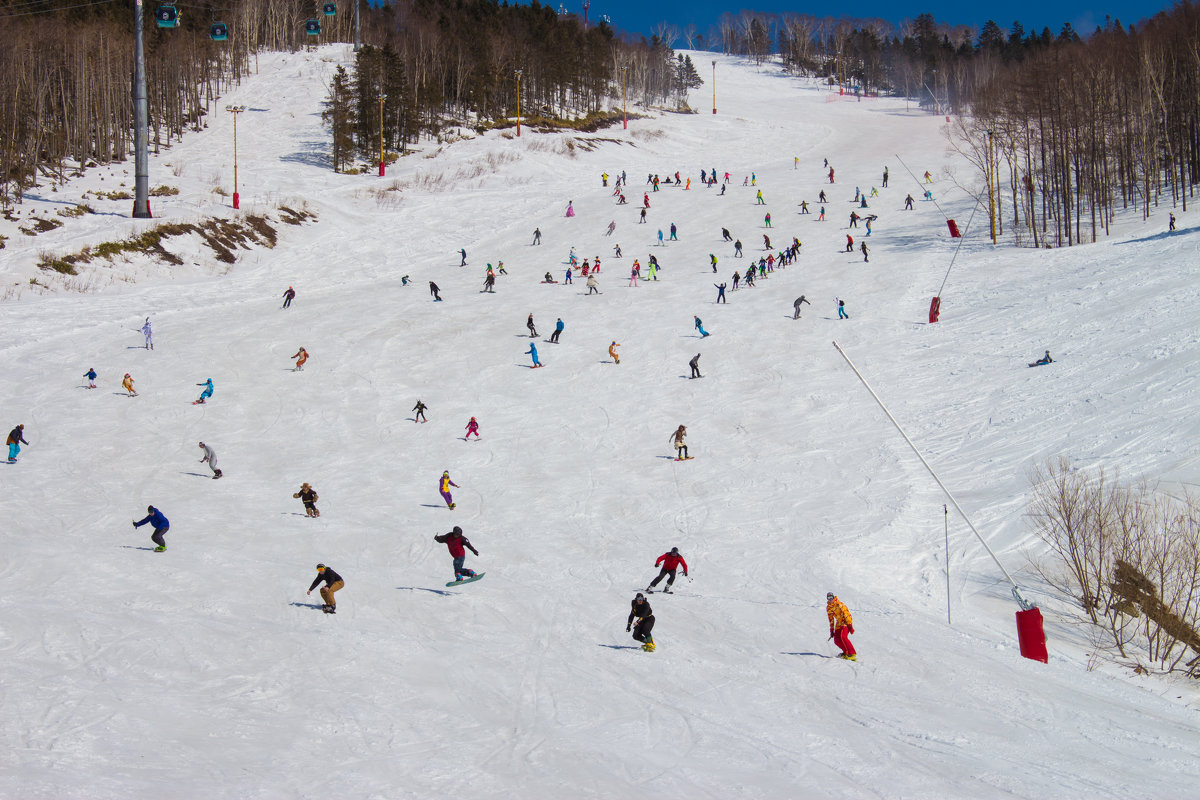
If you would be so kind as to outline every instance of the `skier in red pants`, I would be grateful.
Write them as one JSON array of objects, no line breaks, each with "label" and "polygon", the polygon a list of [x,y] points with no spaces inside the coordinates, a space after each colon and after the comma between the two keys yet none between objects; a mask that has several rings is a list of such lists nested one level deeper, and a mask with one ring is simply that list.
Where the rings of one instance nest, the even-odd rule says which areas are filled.
[{"label": "skier in red pants", "polygon": [[856,662],[856,651],[849,639],[849,635],[854,633],[852,617],[847,607],[832,593],[827,593],[827,614],[830,626],[830,636],[842,651],[840,658]]},{"label": "skier in red pants", "polygon": [[677,547],[673,547],[670,551],[661,555],[655,562],[655,566],[661,565],[661,572],[649,585],[646,590],[648,592],[653,590],[664,577],[668,578],[667,583],[662,592],[671,594],[671,587],[676,577],[677,569],[682,566],[684,576],[688,577],[688,567],[684,558],[680,555]]}]

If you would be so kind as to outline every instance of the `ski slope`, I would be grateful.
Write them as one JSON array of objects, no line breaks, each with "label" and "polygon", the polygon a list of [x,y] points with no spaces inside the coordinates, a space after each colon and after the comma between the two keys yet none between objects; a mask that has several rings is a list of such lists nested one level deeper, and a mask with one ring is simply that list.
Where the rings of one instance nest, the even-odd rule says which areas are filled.
[{"label": "ski slope", "polygon": [[[380,176],[333,174],[319,112],[333,69],[353,54],[334,45],[305,53],[260,55],[257,72],[221,101],[247,106],[238,123],[240,213],[228,207],[233,167],[231,114],[151,158],[151,185],[178,186],[178,196],[151,199],[155,220],[130,220],[130,201],[86,200],[96,211],[33,238],[16,228],[97,191],[133,186],[132,164],[93,169],[61,188],[38,187],[14,221],[3,221],[0,422],[24,425],[30,445],[5,469],[0,577],[0,798],[47,798],[825,798],[1186,796],[1200,777],[1196,689],[1187,680],[1141,676],[1094,653],[1089,633],[1063,616],[1070,604],[1032,577],[1027,558],[1040,552],[1024,514],[1030,468],[1060,454],[1181,491],[1196,480],[1199,267],[1193,214],[1166,236],[1166,209],[1094,246],[1044,252],[992,246],[977,215],[945,287],[941,322],[924,323],[958,242],[912,175],[932,171],[938,205],[965,227],[974,176],[944,140],[944,122],[889,99],[837,100],[815,84],[717,55],[719,114],[708,113],[710,85],[695,92],[696,115],[654,113],[594,134],[487,132],[440,146],[427,141]],[[310,225],[280,225],[277,247],[248,249],[229,267],[190,240],[176,241],[184,266],[125,257],[60,284],[34,266],[41,253],[66,254],[165,222],[276,212],[282,204],[318,215]],[[949,520],[951,626],[946,619],[943,495],[832,345],[844,347],[1047,618],[1049,665],[1019,657],[1009,584],[952,508]],[[678,545],[692,570],[673,596],[652,595],[658,651],[644,654],[623,629],[631,598],[655,576],[655,557]],[[723,225],[757,258],[766,232],[778,248],[799,237],[800,261],[717,304],[714,286],[747,266],[720,237]],[[870,263],[843,249],[855,186],[869,193],[887,164],[891,185],[871,201]],[[857,664],[834,659],[823,605],[833,590],[855,614]],[[459,524],[481,554],[466,561],[487,578],[456,588],[447,549],[431,539]],[[561,282],[569,249],[602,261],[599,296]],[[305,592],[320,560],[346,578],[334,617]],[[167,553],[149,553],[149,528],[132,529],[151,503],[171,519]],[[637,224],[647,172],[693,179],[652,194],[647,224]],[[660,280],[628,287],[630,263],[655,254]],[[628,205],[618,207],[599,175],[628,172]],[[318,520],[291,497],[305,481],[320,493]],[[543,369],[529,370],[527,314],[534,314]],[[695,180],[711,167],[734,177],[724,196]],[[674,462],[670,434],[682,423],[694,461]],[[212,445],[226,477],[211,481],[197,441]],[[443,469],[459,484],[451,512],[436,492]],[[487,262],[506,264],[494,294],[481,293]],[[156,332],[153,352],[136,331],[148,315]],[[207,405],[191,405],[209,376],[217,388]],[[687,361],[699,352],[703,379],[688,380]],[[815,221],[819,190],[829,193],[826,222]],[[299,373],[289,358],[303,345],[312,357]],[[462,439],[470,416],[480,420],[480,441]],[[131,372],[140,396],[126,398],[118,383]],[[418,398],[428,404],[428,425],[411,421]],[[794,321],[791,302],[802,293],[813,303]],[[558,345],[545,343],[558,317],[567,325]],[[1054,366],[1025,368],[1048,347]],[[101,375],[94,391],[79,376],[91,366]],[[680,240],[655,244],[674,221]]]}]

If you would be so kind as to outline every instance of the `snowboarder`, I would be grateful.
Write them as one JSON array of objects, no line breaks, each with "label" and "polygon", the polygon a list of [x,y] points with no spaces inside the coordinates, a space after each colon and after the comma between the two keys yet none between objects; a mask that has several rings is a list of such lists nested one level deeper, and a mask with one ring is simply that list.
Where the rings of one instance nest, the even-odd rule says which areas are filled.
[{"label": "snowboarder", "polygon": [[527,323],[527,328],[530,332],[530,337],[534,338],[538,335],[534,323],[532,311],[528,316]]},{"label": "snowboarder", "polygon": [[887,166],[885,166],[883,171],[882,178],[882,186],[887,189],[889,176],[889,171]]},{"label": "snowboarder", "polygon": [[464,248],[460,250],[461,260],[460,267],[466,266],[467,262],[467,253]]},{"label": "snowboarder", "polygon": [[589,295],[594,293],[599,294],[598,289],[598,283],[594,273],[587,277],[586,286],[587,284]]},{"label": "snowboarder", "polygon": [[[655,623],[653,612],[648,602],[643,594],[639,592],[631,603],[631,609],[627,622],[627,632],[633,631],[633,638],[642,643],[642,650],[649,652],[654,652],[656,646],[651,634]],[[635,617],[637,621],[636,629],[633,628]]]},{"label": "snowboarder", "polygon": [[904,210],[913,210],[913,198],[911,194],[908,194],[905,201]]},{"label": "snowboarder", "polygon": [[212,379],[208,378],[206,382],[197,384],[195,385],[203,387],[203,389],[197,401],[194,401],[194,404],[204,404],[213,394],[214,389]]},{"label": "snowboarder", "polygon": [[284,309],[290,308],[290,305],[295,296],[295,292],[293,287],[289,286],[282,296],[284,300],[282,307]]},{"label": "snowboarder", "polygon": [[828,180],[831,185],[835,182],[834,176],[835,178],[835,171],[833,167],[829,167]]},{"label": "snowboarder", "polygon": [[489,270],[485,278],[485,282],[483,292],[486,293],[494,293],[495,277],[494,273]]},{"label": "snowboarder", "polygon": [[309,355],[304,347],[300,347],[297,353],[291,357],[296,360],[296,363],[293,371],[302,371],[304,365],[308,359]]},{"label": "snowboarder", "polygon": [[549,341],[552,343],[559,343],[559,338],[565,326],[561,318],[557,318],[554,332],[551,335]]},{"label": "snowboarder", "polygon": [[664,242],[664,235],[662,229],[659,229],[657,232],[658,246],[663,246]]},{"label": "snowboarder", "polygon": [[479,427],[476,417],[472,416],[469,421],[466,427],[466,434],[463,441],[467,441],[472,433],[476,434],[477,440],[480,438],[478,429]]},{"label": "snowboarder", "polygon": [[299,491],[293,494],[293,499],[301,499],[305,509],[305,515],[312,518],[316,518],[320,516],[320,512],[315,505],[319,498],[316,492],[309,483],[303,482]]},{"label": "snowboarder", "polygon": [[756,196],[756,204],[766,204],[762,194],[761,189],[758,189]]},{"label": "snowboarder", "polygon": [[611,236],[615,230],[616,225],[615,220],[611,220],[606,232],[605,236]]},{"label": "snowboarder", "polygon": [[535,343],[531,341],[530,349],[523,353],[526,354],[531,355],[532,361],[532,368],[537,368],[541,366]]},{"label": "snowboarder", "polygon": [[649,585],[646,590],[648,592],[652,591],[664,577],[668,578],[667,583],[662,592],[671,594],[671,588],[676,578],[676,570],[682,565],[684,578],[688,576],[688,567],[684,558],[680,555],[677,547],[673,547],[670,551],[661,555],[655,562],[656,567],[661,565],[661,572]]},{"label": "snowboarder", "polygon": [[617,259],[623,257],[619,243],[614,246],[614,254]]},{"label": "snowboarder", "polygon": [[570,218],[575,216],[575,212],[573,208],[573,201],[569,201],[565,213],[566,217]]},{"label": "snowboarder", "polygon": [[690,378],[697,378],[702,377],[698,367],[698,361],[700,357],[700,354],[696,354],[689,362],[689,366],[691,370]]},{"label": "snowboarder", "polygon": [[453,566],[456,581],[460,582],[467,578],[473,578],[477,574],[472,570],[464,567],[465,551],[469,550],[478,558],[479,553],[464,535],[461,527],[455,526],[452,531],[445,534],[435,535],[434,540],[439,543],[446,544],[453,559]]},{"label": "snowboarder", "polygon": [[602,179],[602,183],[603,187],[607,187],[607,182],[609,177],[607,173],[602,173],[601,177]]},{"label": "snowboarder", "polygon": [[1169,212],[1169,231],[1175,231],[1176,227],[1176,218],[1174,214]]},{"label": "snowboarder", "polygon": [[717,273],[717,268],[718,260],[715,254],[710,253],[710,264],[712,268],[713,274]]},{"label": "snowboarder", "polygon": [[134,381],[129,373],[125,373],[121,386],[127,391],[127,395],[131,397],[133,396],[137,396],[137,392],[134,389]]},{"label": "snowboarder", "polygon": [[620,365],[619,357],[617,353],[615,348],[621,346],[615,340],[610,343],[608,350],[609,354],[612,358],[615,364]]},{"label": "snowboarder", "polygon": [[734,246],[735,248],[734,257],[743,257],[742,246],[740,239],[735,241]]},{"label": "snowboarder", "polygon": [[857,227],[857,223],[860,218],[855,211],[852,211],[849,218],[849,227]]},{"label": "snowboarder", "polygon": [[89,370],[82,376],[88,379],[89,383],[88,388],[96,388],[96,382],[97,374],[93,368],[89,368]]},{"label": "snowboarder", "polygon": [[215,453],[212,448],[202,441],[198,445],[202,450],[204,455],[199,463],[207,463],[213,473],[213,479],[217,479],[223,477],[223,472],[217,466],[217,459]]},{"label": "snowboarder", "polygon": [[851,235],[847,233],[846,237],[846,241],[845,252],[853,252],[854,246],[854,241]]},{"label": "snowboarder", "polygon": [[419,398],[412,410],[414,413],[414,423],[419,422],[426,422],[427,420],[424,413],[427,407]]},{"label": "snowboarder", "polygon": [[458,485],[454,483],[451,479],[448,471],[444,471],[439,482],[439,492],[447,504],[448,508],[452,510],[456,505],[453,501],[452,496],[450,491],[450,487],[458,488]]},{"label": "snowboarder", "polygon": [[869,262],[869,250],[864,240],[863,242],[860,242],[860,250],[864,258],[864,262]]},{"label": "snowboarder", "polygon": [[322,609],[325,613],[336,614],[336,602],[335,593],[344,587],[344,581],[339,574],[322,563],[316,565],[317,575],[306,594],[310,596],[313,589],[323,582],[325,585],[320,587],[320,594],[324,602]]},{"label": "snowboarder", "polygon": [[831,592],[827,594],[827,605],[826,609],[830,627],[830,637],[842,651],[840,658],[856,662],[856,651],[849,639],[849,635],[854,633],[852,617],[847,607]]},{"label": "snowboarder", "polygon": [[440,298],[439,289],[435,282],[431,281],[430,280],[429,285],[431,294],[434,298],[435,302],[439,302],[443,300]]},{"label": "snowboarder", "polygon": [[647,220],[647,212],[645,207],[640,212],[639,220],[639,224],[644,224]]},{"label": "snowboarder", "polygon": [[808,206],[807,201],[802,201],[800,205],[800,214],[810,214]]},{"label": "snowboarder", "polygon": [[770,228],[772,227],[771,221],[771,217],[770,213],[766,213],[764,217],[764,223],[765,227]]},{"label": "snowboarder", "polygon": [[147,523],[151,524],[154,530],[151,538],[155,545],[155,552],[162,552],[166,550],[166,546],[164,536],[169,530],[169,522],[165,516],[158,509],[151,505],[147,507],[147,516],[139,521],[132,521],[135,528]]},{"label": "snowboarder", "polygon": [[725,295],[726,283],[722,283],[720,284],[714,284],[714,287],[718,289],[718,295],[715,303],[727,303]]},{"label": "snowboarder", "polygon": [[676,224],[672,222],[670,225],[669,234],[670,232],[669,239],[673,241],[677,241],[677,229]]},{"label": "snowboarder", "polygon": [[650,254],[648,262],[648,280],[657,281],[657,272],[659,268],[659,265],[655,256]]},{"label": "snowboarder", "polygon": [[537,246],[541,244],[541,240],[542,236],[540,229],[536,227],[533,236],[533,240],[531,246]]},{"label": "snowboarder", "polygon": [[[681,424],[668,439],[673,441],[673,445],[677,452],[676,461],[689,459],[688,449],[685,443],[686,431],[686,427]],[[699,358],[699,354],[692,360],[694,361]],[[693,370],[697,369],[693,364]]]},{"label": "snowboarder", "polygon": [[932,177],[930,172],[926,171],[924,174],[924,179],[925,183],[932,183]]},{"label": "snowboarder", "polygon": [[1044,356],[1036,361],[1028,365],[1031,367],[1045,365],[1053,362],[1053,361],[1048,350],[1046,350]]},{"label": "snowboarder", "polygon": [[565,271],[564,282],[565,285],[572,285],[573,270],[569,265]]},{"label": "snowboarder", "polygon": [[702,338],[706,337],[710,334],[703,329],[702,323],[699,317],[695,315],[694,320],[694,325],[695,329],[699,332]]},{"label": "snowboarder", "polygon": [[801,305],[806,303],[811,305],[811,301],[807,301],[806,296],[802,295],[796,299],[793,304],[794,308],[794,313],[793,320],[800,319]]},{"label": "snowboarder", "polygon": [[771,241],[768,235],[763,235],[764,246],[764,250],[771,250],[772,248]]},{"label": "snowboarder", "polygon": [[734,241],[728,229],[723,227],[722,230],[723,241],[729,242]]},{"label": "snowboarder", "polygon": [[140,330],[143,334],[145,339],[145,343],[144,345],[145,349],[152,350],[154,349],[153,342],[152,329],[149,317],[147,317],[144,324]]},{"label": "snowboarder", "polygon": [[9,434],[6,440],[8,447],[8,463],[15,463],[20,450],[20,444],[29,444],[23,437],[24,424],[18,424]]},{"label": "snowboarder", "polygon": [[818,197],[818,202],[822,204],[826,204],[828,202],[827,197],[824,190],[820,190]]},{"label": "snowboarder", "polygon": [[819,210],[819,214],[817,220],[818,221],[825,221],[825,206],[822,205]]},{"label": "snowboarder", "polygon": [[834,299],[837,301],[838,307],[838,319],[849,319],[849,315],[845,310],[845,306],[844,301],[837,298]]},{"label": "snowboarder", "polygon": [[[556,284],[557,282],[553,278],[551,273],[548,271],[544,274],[543,283],[550,284]],[[568,267],[568,272],[570,271],[570,267]]]}]

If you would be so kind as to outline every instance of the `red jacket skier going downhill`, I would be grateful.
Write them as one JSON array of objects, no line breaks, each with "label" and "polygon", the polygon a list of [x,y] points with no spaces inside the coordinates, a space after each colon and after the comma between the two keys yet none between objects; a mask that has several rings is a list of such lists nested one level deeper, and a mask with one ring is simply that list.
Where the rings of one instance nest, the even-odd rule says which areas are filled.
[{"label": "red jacket skier going downhill", "polygon": [[673,547],[670,551],[659,556],[654,565],[661,566],[661,572],[649,585],[646,590],[648,592],[652,591],[664,577],[668,578],[667,583],[662,592],[671,594],[671,587],[675,581],[677,569],[682,566],[684,576],[688,577],[688,567],[685,560],[679,552],[677,547]]}]

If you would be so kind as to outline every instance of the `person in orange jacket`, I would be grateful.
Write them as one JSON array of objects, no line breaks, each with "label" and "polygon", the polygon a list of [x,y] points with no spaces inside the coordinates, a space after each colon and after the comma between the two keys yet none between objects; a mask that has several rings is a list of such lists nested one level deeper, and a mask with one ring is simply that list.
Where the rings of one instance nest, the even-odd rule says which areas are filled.
[{"label": "person in orange jacket", "polygon": [[296,363],[293,371],[298,371],[302,370],[304,365],[308,359],[309,355],[304,347],[300,347],[297,353],[291,357],[296,360]]},{"label": "person in orange jacket", "polygon": [[830,627],[830,637],[843,652],[838,658],[853,661],[857,660],[856,651],[849,639],[849,635],[854,633],[852,617],[847,607],[830,591],[827,595],[827,605],[826,609]]},{"label": "person in orange jacket", "polygon": [[613,359],[615,364],[620,364],[619,357],[615,349],[621,345],[613,340],[608,349],[609,354]]},{"label": "person in orange jacket", "polygon": [[682,566],[684,576],[688,577],[688,567],[684,558],[680,555],[677,547],[673,547],[670,551],[661,555],[655,562],[655,566],[661,566],[661,572],[649,585],[645,591],[651,592],[664,577],[668,578],[667,583],[663,590],[664,593],[671,593],[671,587],[675,581],[677,569]]}]

